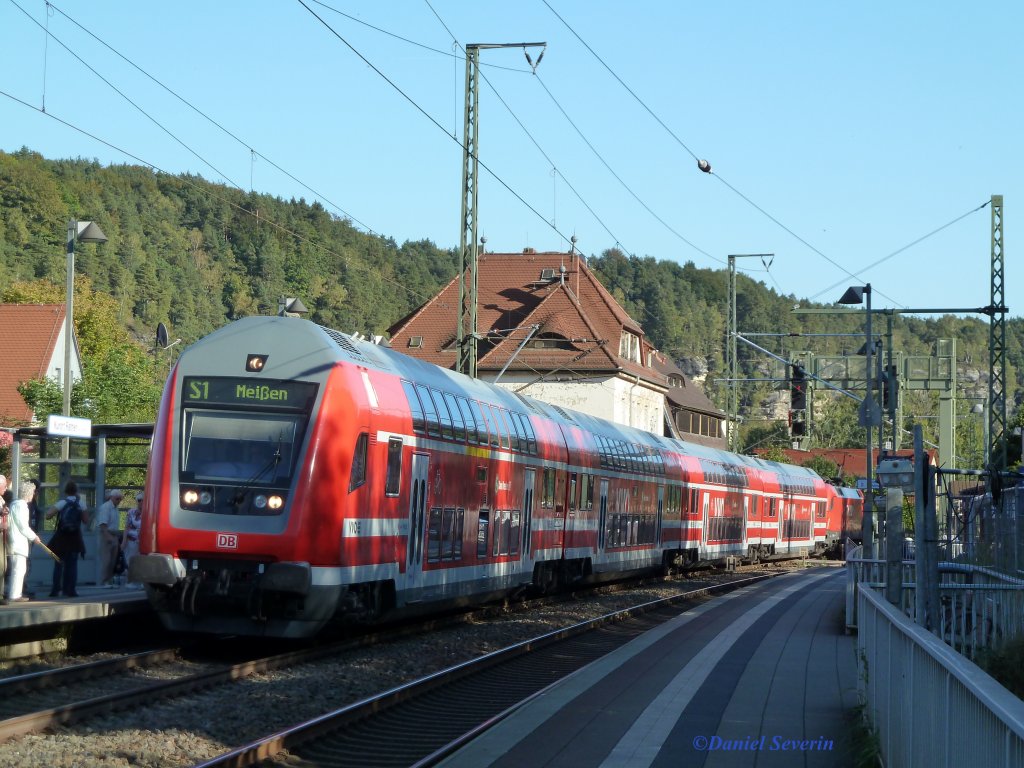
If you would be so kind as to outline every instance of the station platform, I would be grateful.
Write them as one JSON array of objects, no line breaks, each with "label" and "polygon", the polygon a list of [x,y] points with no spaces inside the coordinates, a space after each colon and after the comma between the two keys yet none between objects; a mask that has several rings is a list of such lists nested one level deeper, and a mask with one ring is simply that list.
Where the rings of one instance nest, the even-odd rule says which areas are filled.
[{"label": "station platform", "polygon": [[118,622],[138,619],[149,621],[153,614],[144,590],[124,587],[105,588],[87,584],[77,587],[78,597],[38,597],[48,593],[48,586],[43,590],[36,584],[36,597],[27,602],[12,602],[0,607],[0,660],[9,660],[51,652],[66,651],[76,639],[82,640],[92,633],[116,631]]},{"label": "station platform", "polygon": [[448,767],[606,768],[714,768],[792,766],[852,766],[856,763],[851,739],[857,696],[855,640],[844,632],[845,569],[824,567],[795,572],[756,584],[693,608],[547,689],[441,763]]}]

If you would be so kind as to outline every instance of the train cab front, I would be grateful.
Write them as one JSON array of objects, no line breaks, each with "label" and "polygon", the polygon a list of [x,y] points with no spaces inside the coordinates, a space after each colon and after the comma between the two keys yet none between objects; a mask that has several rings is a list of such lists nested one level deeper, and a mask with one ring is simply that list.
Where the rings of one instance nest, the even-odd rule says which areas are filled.
[{"label": "train cab front", "polygon": [[331,617],[338,599],[337,588],[315,586],[310,560],[317,548],[307,535],[292,498],[298,493],[296,477],[318,384],[311,382],[185,376],[182,382],[180,411],[171,428],[176,432],[169,452],[166,490],[158,502],[155,546],[130,562],[129,580],[145,584],[150,601],[166,627],[175,631],[298,637],[314,635]]}]

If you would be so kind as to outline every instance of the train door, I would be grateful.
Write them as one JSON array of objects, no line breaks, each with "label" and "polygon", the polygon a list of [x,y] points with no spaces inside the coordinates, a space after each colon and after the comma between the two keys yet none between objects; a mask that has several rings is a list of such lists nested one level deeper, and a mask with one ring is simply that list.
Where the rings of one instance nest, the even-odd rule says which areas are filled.
[{"label": "train door", "polygon": [[523,505],[524,509],[523,513],[524,517],[523,524],[523,543],[522,550],[524,559],[531,557],[532,543],[532,514],[534,503],[535,470],[525,470],[524,477],[524,490]]},{"label": "train door", "polygon": [[784,499],[780,500],[778,542],[779,542],[778,551],[788,553],[789,549],[788,535],[791,528],[790,519],[792,512],[792,503]]},{"label": "train door", "polygon": [[407,580],[415,580],[422,571],[422,561],[427,499],[429,457],[425,454],[413,453],[412,460],[409,520],[409,530],[407,542]]},{"label": "train door", "polygon": [[599,513],[598,546],[599,550],[603,550],[606,542],[606,531],[608,492],[608,479],[602,478],[600,482]]},{"label": "train door", "polygon": [[701,543],[705,559],[709,555],[709,549],[708,542],[710,538],[710,494],[706,491],[701,494],[702,500],[702,524]]},{"label": "train door", "polygon": [[741,545],[744,550],[749,551],[750,541],[750,532],[749,528],[752,517],[750,513],[750,498],[744,494],[742,501],[741,538]]},{"label": "train door", "polygon": [[657,514],[656,523],[655,546],[660,547],[662,543],[662,532],[665,490],[665,485],[659,485],[657,496]]}]

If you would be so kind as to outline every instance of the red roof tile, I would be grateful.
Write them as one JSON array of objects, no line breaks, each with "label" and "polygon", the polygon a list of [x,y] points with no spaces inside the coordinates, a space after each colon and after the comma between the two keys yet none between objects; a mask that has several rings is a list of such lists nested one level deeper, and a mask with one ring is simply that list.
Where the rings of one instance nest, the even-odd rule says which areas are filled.
[{"label": "red roof tile", "polygon": [[65,315],[63,304],[0,304],[0,424],[7,426],[21,426],[29,424],[33,415],[17,390],[19,383],[44,377],[62,331]]},{"label": "red roof tile", "polygon": [[[632,319],[593,275],[579,256],[560,252],[527,252],[516,254],[485,253],[479,257],[478,268],[478,366],[481,371],[502,369],[534,324],[538,326],[534,337],[551,339],[552,347],[527,346],[512,362],[510,370],[560,369],[612,372],[621,371],[664,386],[666,380],[659,372],[619,356],[619,342],[624,329],[639,337],[645,356],[652,350],[639,324]],[[453,367],[456,361],[455,336],[460,315],[459,280],[455,279],[433,298],[389,329],[393,348],[444,367]]]},{"label": "red roof tile", "polygon": [[32,421],[33,414],[17,390],[18,383],[44,378],[65,321],[65,304],[0,304],[0,424],[7,426],[24,426]]}]

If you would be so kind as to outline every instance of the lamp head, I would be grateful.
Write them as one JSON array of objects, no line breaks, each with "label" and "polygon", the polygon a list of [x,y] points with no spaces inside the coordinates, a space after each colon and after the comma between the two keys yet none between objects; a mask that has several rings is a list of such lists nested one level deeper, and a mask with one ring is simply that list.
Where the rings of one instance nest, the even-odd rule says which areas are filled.
[{"label": "lamp head", "polygon": [[88,243],[105,243],[108,239],[101,229],[96,223],[89,221],[79,221],[77,224],[77,231],[76,238],[79,242]]},{"label": "lamp head", "polygon": [[866,286],[850,286],[838,301],[839,304],[852,305],[861,304],[866,290]]}]

